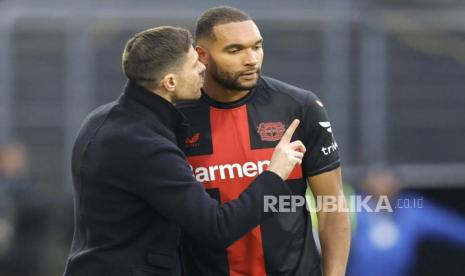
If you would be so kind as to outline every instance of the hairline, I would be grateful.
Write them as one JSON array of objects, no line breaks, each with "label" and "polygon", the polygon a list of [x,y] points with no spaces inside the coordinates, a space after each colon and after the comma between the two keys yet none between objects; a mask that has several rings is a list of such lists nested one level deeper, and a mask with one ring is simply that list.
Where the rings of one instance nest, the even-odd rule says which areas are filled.
[{"label": "hairline", "polygon": [[221,22],[221,21],[218,23],[213,25],[210,33],[205,35],[200,38],[195,37],[195,45],[196,45],[200,44],[197,42],[204,40],[204,41],[207,40],[211,42],[215,42],[217,39],[216,35],[215,34],[215,27],[219,26],[224,25],[235,23],[239,23],[243,22],[252,21],[256,26],[256,24],[253,19],[249,18],[251,19],[243,20],[227,21]]}]

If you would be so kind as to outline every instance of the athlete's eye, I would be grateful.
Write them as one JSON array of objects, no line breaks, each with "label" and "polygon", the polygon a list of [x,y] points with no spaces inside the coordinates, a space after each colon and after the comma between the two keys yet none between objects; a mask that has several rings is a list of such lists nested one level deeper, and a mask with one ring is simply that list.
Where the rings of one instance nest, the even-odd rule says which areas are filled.
[{"label": "athlete's eye", "polygon": [[258,50],[263,48],[263,45],[261,44],[257,44],[257,45],[253,47],[255,48],[253,49]]}]

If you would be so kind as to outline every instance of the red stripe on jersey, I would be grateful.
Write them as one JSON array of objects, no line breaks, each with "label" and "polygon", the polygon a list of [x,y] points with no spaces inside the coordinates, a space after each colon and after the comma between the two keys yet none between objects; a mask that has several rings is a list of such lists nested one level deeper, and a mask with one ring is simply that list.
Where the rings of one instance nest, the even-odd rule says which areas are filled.
[{"label": "red stripe on jersey", "polygon": [[[188,157],[188,161],[192,166],[195,174],[200,171],[204,173],[203,177],[196,177],[204,183],[205,188],[219,188],[221,204],[237,198],[245,190],[255,177],[267,168],[262,162],[271,159],[274,148],[259,149],[251,150],[247,110],[246,105],[231,109],[221,109],[210,107],[210,115],[212,142],[213,153],[209,155],[195,156]],[[227,252],[231,276],[249,275],[254,276],[261,276],[266,275],[260,226],[257,227],[227,248]],[[300,179],[303,171],[299,165],[291,174],[290,179]]]}]

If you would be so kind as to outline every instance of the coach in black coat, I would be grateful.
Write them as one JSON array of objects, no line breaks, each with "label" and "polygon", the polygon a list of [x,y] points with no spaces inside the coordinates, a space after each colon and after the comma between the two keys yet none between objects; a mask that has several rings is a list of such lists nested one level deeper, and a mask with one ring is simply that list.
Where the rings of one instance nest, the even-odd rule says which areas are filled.
[{"label": "coach in black coat", "polygon": [[[75,197],[75,231],[71,250],[64,276],[103,276],[184,275],[180,251],[183,233],[211,246],[226,247],[273,214],[264,212],[264,195],[289,195],[290,191],[283,181],[301,159],[302,145],[284,141],[276,150],[268,171],[263,172],[238,199],[221,205],[207,194],[200,183],[196,182],[183,153],[178,146],[184,143],[186,126],[183,115],[178,112],[172,103],[179,99],[199,98],[204,68],[191,45],[190,34],[184,29],[169,27],[161,27],[141,32],[128,41],[123,56],[123,69],[130,80],[122,96],[116,101],[98,108],[87,117],[80,130],[73,149],[72,168]],[[151,88],[151,80],[145,72],[149,71],[156,84]],[[292,135],[291,126],[287,133],[289,141]],[[156,61],[156,65],[150,68],[150,63]],[[161,70],[164,75],[156,75]]]}]

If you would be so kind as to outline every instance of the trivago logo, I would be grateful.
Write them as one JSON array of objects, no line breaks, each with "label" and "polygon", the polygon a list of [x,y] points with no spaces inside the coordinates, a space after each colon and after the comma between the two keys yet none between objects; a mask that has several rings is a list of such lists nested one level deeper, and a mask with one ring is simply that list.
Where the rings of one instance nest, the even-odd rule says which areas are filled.
[{"label": "trivago logo", "polygon": [[327,147],[322,146],[321,151],[322,151],[324,155],[328,155],[338,150],[338,146],[336,142],[332,142],[332,144]]},{"label": "trivago logo", "polygon": [[261,173],[266,170],[270,163],[270,160],[262,160],[264,161],[252,162],[245,162],[244,164],[236,163],[232,164],[228,164],[214,165],[206,167],[198,167],[194,168],[190,166],[197,181],[201,182],[210,181],[231,179],[247,177],[251,178],[255,177]]}]

